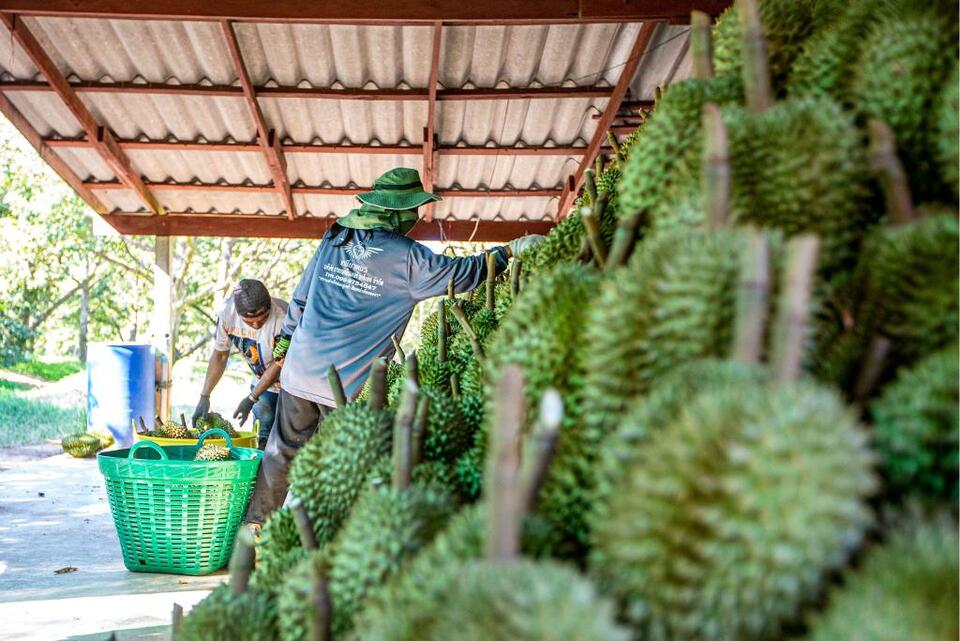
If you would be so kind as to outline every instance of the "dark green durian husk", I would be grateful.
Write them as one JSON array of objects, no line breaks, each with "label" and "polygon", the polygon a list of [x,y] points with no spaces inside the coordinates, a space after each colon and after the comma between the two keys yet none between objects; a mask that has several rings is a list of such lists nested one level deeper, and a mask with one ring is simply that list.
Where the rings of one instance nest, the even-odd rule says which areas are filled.
[{"label": "dark green durian husk", "polygon": [[329,572],[329,549],[319,549],[304,554],[296,564],[292,566],[283,581],[276,599],[277,603],[279,639],[283,641],[303,641],[314,638],[314,632],[316,611],[313,606],[315,602],[315,586],[317,577],[325,577]]},{"label": "dark green durian husk", "polygon": [[960,196],[960,65],[954,67],[953,75],[945,84],[936,108],[936,129],[934,133],[934,142],[943,180],[953,191],[955,196]]},{"label": "dark green durian husk", "polygon": [[277,591],[285,578],[287,573],[306,552],[302,547],[300,536],[292,513],[289,508],[282,507],[271,514],[263,525],[256,546],[257,566],[251,576],[251,585],[255,588],[272,592]]},{"label": "dark green durian husk", "polygon": [[253,590],[237,595],[231,594],[229,586],[220,585],[192,608],[182,621],[179,631],[174,636],[175,641],[274,641],[280,638],[278,631],[277,608],[273,597],[265,591]]}]

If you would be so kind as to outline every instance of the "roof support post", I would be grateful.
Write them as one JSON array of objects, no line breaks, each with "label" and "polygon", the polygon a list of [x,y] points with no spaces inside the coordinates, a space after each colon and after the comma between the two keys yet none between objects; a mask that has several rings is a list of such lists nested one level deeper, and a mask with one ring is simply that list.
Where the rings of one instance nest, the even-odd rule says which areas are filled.
[{"label": "roof support post", "polygon": [[151,319],[152,341],[158,363],[157,368],[161,376],[158,380],[160,384],[155,399],[155,413],[166,421],[170,415],[171,389],[166,385],[170,379],[164,380],[164,363],[167,368],[172,367],[174,351],[173,336],[173,251],[175,239],[168,236],[154,236],[153,288],[152,294],[154,307]]},{"label": "roof support post", "polygon": [[[437,21],[434,25],[428,89],[427,122],[423,132],[423,182],[425,191],[432,192],[436,178],[436,167],[437,161],[435,131],[437,91],[442,30],[442,23]],[[429,223],[433,221],[434,211],[434,202],[425,204],[425,213],[424,220]]]},{"label": "roof support post", "polygon": [[163,214],[164,210],[154,196],[145,186],[139,174],[133,167],[127,156],[120,148],[111,132],[99,124],[56,65],[17,14],[1,13],[0,18],[12,35],[79,123],[96,150],[117,177],[132,190],[133,190],[149,210],[157,214]]},{"label": "roof support post", "polygon": [[243,59],[231,20],[224,20],[220,22],[237,75],[243,89],[244,96],[257,130],[258,142],[265,156],[276,189],[281,197],[288,219],[292,220],[297,216],[287,173],[287,166],[280,142],[274,129],[267,129],[266,122],[256,96],[256,92]]},{"label": "roof support post", "polygon": [[558,204],[557,220],[564,218],[578,191],[583,183],[585,169],[592,166],[601,146],[606,138],[606,133],[614,121],[629,86],[657,28],[657,21],[644,21],[641,26],[629,55],[591,140],[573,179],[573,186],[568,192],[565,188],[564,196]]}]

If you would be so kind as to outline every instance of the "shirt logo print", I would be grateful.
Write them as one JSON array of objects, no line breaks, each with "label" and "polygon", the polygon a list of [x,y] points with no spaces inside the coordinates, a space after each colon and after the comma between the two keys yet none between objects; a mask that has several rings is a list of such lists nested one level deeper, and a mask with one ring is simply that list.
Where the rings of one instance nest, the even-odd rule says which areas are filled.
[{"label": "shirt logo print", "polygon": [[370,258],[383,251],[382,248],[369,247],[361,243],[355,243],[352,241],[348,241],[345,246],[345,250],[351,257],[355,261],[362,262]]}]

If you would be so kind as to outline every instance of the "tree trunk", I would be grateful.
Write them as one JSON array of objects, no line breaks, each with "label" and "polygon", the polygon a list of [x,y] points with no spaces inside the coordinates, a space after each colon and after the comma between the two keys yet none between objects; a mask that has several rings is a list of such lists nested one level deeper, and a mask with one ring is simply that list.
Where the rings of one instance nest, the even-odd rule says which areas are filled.
[{"label": "tree trunk", "polygon": [[79,330],[79,342],[78,349],[80,362],[85,364],[87,361],[87,345],[89,312],[89,303],[90,293],[89,282],[85,282],[81,290],[81,300]]}]

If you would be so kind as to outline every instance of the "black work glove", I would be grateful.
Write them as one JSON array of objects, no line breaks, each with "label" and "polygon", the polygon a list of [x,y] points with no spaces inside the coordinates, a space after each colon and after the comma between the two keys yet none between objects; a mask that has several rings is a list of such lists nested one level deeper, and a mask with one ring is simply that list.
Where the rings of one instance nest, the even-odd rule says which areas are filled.
[{"label": "black work glove", "polygon": [[192,417],[192,427],[196,428],[198,420],[202,419],[206,419],[210,408],[210,395],[201,395],[198,403]]},{"label": "black work glove", "polygon": [[239,404],[233,415],[233,419],[238,419],[240,427],[242,426],[248,417],[256,401],[249,396],[246,396]]}]

